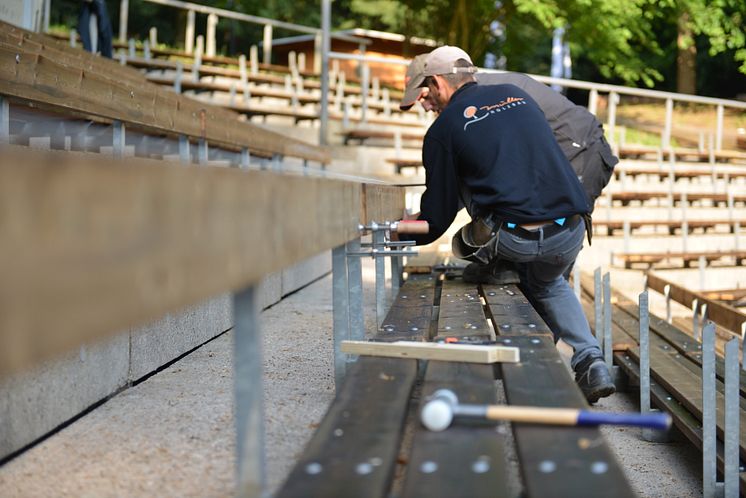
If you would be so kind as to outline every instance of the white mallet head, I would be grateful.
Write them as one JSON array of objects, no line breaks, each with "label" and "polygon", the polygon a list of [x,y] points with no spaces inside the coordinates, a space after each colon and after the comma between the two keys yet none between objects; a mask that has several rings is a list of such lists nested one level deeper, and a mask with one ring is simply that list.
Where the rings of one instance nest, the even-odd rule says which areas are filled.
[{"label": "white mallet head", "polygon": [[439,432],[444,430],[449,427],[453,419],[454,413],[454,408],[458,402],[456,395],[451,391],[447,389],[440,389],[433,394],[428,402],[426,403],[421,411],[421,421],[424,426],[432,431]]}]

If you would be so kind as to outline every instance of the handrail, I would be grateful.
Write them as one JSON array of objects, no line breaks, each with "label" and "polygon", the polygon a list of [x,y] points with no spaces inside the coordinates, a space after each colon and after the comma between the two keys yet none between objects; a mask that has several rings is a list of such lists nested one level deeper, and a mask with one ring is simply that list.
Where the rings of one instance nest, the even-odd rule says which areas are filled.
[{"label": "handrail", "polygon": [[[310,34],[319,34],[321,30],[318,28],[261,17],[195,3],[178,0],[142,0],[146,2],[178,8],[185,10],[192,10],[204,14],[214,14],[218,16],[257,24],[270,25],[274,27],[287,29]],[[369,44],[370,40],[350,35],[340,34],[331,35],[335,38],[360,44]]]}]

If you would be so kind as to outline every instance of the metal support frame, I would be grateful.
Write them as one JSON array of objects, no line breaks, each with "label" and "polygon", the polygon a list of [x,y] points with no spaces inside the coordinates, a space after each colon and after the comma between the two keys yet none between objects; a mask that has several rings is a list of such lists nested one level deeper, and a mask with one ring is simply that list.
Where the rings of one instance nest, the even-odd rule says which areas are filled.
[{"label": "metal support frame", "polygon": [[723,128],[724,108],[723,104],[718,104],[716,111],[716,140],[715,147],[717,151],[721,151],[722,149]]},{"label": "metal support frame", "polygon": [[602,343],[603,335],[603,302],[601,276],[601,268],[599,267],[594,270],[594,328],[596,336],[600,346],[603,347]]},{"label": "metal support frame", "polygon": [[598,90],[594,88],[590,90],[589,94],[588,107],[588,111],[595,116],[597,112]]},{"label": "metal support frame", "polygon": [[234,342],[234,382],[237,466],[238,495],[242,497],[260,497],[265,486],[266,464],[264,442],[263,386],[262,363],[262,348],[257,287],[251,286],[233,294]]},{"label": "metal support frame", "polygon": [[581,271],[579,266],[577,260],[576,260],[573,267],[573,282],[574,292],[576,296],[579,301],[581,300]]},{"label": "metal support frame", "polygon": [[648,413],[651,407],[650,402],[650,360],[649,321],[649,298],[648,291],[643,291],[639,296],[639,332],[640,384],[640,411],[643,413]]},{"label": "metal support frame", "polygon": [[183,66],[183,65],[180,61],[176,61],[176,72],[174,80],[174,91],[178,94],[182,93]]},{"label": "metal support frame", "polygon": [[192,55],[194,48],[194,42],[196,18],[196,14],[194,10],[188,10],[187,15],[187,19],[185,33],[185,49],[186,53]]},{"label": "metal support frame", "polygon": [[740,408],[739,403],[739,374],[738,339],[733,338],[725,346],[725,389],[724,393],[725,401],[724,454],[725,461],[724,468],[724,494],[726,498],[739,497],[739,439],[740,429],[739,412]]},{"label": "metal support frame", "polygon": [[670,324],[672,323],[672,317],[671,300],[672,302],[671,293],[671,287],[669,283],[664,286],[664,294],[666,305],[666,322]]},{"label": "metal support frame", "polygon": [[334,359],[334,366],[335,386],[338,392],[344,378],[346,369],[346,355],[341,352],[341,342],[350,338],[350,321],[347,256],[346,245],[344,244],[333,248],[332,253],[332,281],[333,315]]},{"label": "metal support frame", "polygon": [[321,93],[319,123],[319,145],[328,145],[328,130],[329,112],[328,108],[329,88],[329,63],[331,18],[331,0],[322,0],[321,5],[321,22],[320,59],[316,53],[315,61],[320,60],[321,82]]},{"label": "metal support frame", "polygon": [[206,35],[206,45],[205,52],[208,57],[214,57],[216,54],[216,30],[219,19],[217,15],[212,13],[207,16]]},{"label": "metal support frame", "polygon": [[611,91],[609,95],[608,102],[609,100],[608,109],[608,135],[610,138],[610,142],[612,145],[616,144],[616,139],[614,135],[615,131],[616,121],[616,109],[619,98],[618,92]]},{"label": "metal support frame", "polygon": [[692,332],[695,339],[699,341],[701,340],[701,328],[699,318],[699,300],[695,297],[692,302]]},{"label": "metal support frame", "polygon": [[603,297],[604,303],[603,315],[604,343],[603,348],[605,361],[609,370],[613,369],[613,354],[612,331],[612,317],[611,296],[610,273],[608,272],[603,275]]},{"label": "metal support frame", "polygon": [[249,169],[250,165],[250,152],[248,148],[244,147],[241,150],[240,164],[240,168],[246,170],[244,169]]},{"label": "metal support frame", "polygon": [[263,64],[271,64],[272,52],[273,26],[270,24],[265,24],[263,30]]},{"label": "metal support frame", "polygon": [[189,137],[185,135],[179,135],[179,153],[180,161],[185,164],[191,164],[191,157],[190,144]]},{"label": "metal support frame", "polygon": [[715,327],[713,322],[705,324],[702,343],[702,402],[703,406],[702,425],[703,473],[703,498],[716,498],[717,471],[716,460],[717,456],[716,449],[717,440],[716,433],[716,382],[715,359]]},{"label": "metal support frame", "polygon": [[670,148],[672,125],[673,114],[674,104],[673,99],[667,97],[665,107],[666,111],[664,129],[662,137],[662,148],[666,149]]},{"label": "metal support frame", "polygon": [[208,161],[209,153],[209,149],[207,139],[201,138],[198,143],[198,163],[201,165],[207,165]]},{"label": "metal support frame", "polygon": [[[368,98],[370,90],[370,69],[368,63],[365,61],[361,61],[361,121],[363,124],[367,123],[368,113]],[[360,49],[365,49],[362,45]]]},{"label": "metal support frame", "polygon": [[[363,340],[365,336],[365,330],[363,300],[362,261],[358,256],[348,256],[347,262],[349,298],[349,315],[350,337],[353,340]],[[348,254],[359,252],[361,248],[360,237],[347,242],[347,248]]]},{"label": "metal support frame", "polygon": [[10,108],[8,99],[0,95],[0,144],[8,144],[10,140]]},{"label": "metal support frame", "polygon": [[126,127],[125,123],[119,120],[114,120],[112,124],[112,153],[115,158],[122,158],[125,152],[126,138]]},{"label": "metal support frame", "polygon": [[[385,259],[378,257],[375,262],[375,286],[376,308],[376,326],[380,329],[386,314],[386,288]],[[381,230],[375,230],[373,233],[373,246],[374,250],[383,250],[385,241],[385,233]]]}]

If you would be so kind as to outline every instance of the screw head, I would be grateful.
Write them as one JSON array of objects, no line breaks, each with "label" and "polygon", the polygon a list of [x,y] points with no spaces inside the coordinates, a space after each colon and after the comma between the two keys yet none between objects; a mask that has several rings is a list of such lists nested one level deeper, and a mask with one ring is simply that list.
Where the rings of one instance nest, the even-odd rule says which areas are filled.
[{"label": "screw head", "polygon": [[421,472],[426,474],[430,474],[436,472],[438,468],[438,464],[436,462],[430,461],[426,461],[421,464],[420,469]]},{"label": "screw head", "polygon": [[607,472],[608,470],[608,465],[606,462],[598,461],[597,462],[593,462],[591,466],[591,472],[594,474],[602,474]]},{"label": "screw head", "polygon": [[355,470],[358,475],[367,475],[373,472],[373,465],[367,462],[364,462],[357,465]]},{"label": "screw head", "polygon": [[557,466],[555,462],[550,460],[545,460],[541,462],[540,461],[539,468],[540,472],[545,473],[550,473],[554,472],[557,468]]},{"label": "screw head", "polygon": [[316,462],[312,462],[308,464],[307,464],[305,468],[305,472],[310,475],[316,475],[322,472],[323,468],[322,465]]}]

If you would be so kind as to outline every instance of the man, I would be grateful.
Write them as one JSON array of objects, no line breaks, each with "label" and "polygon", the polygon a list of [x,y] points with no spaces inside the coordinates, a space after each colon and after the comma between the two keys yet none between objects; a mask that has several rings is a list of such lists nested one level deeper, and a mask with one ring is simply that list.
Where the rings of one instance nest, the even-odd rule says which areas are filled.
[{"label": "man", "polygon": [[[591,210],[596,199],[609,180],[618,161],[605,138],[602,124],[586,108],[575,104],[546,85],[522,73],[479,73],[475,76],[479,84],[514,84],[528,93],[539,105],[551,127],[555,138],[576,172],[591,201]],[[401,110],[408,110],[419,100],[427,112],[433,109],[433,104],[430,100],[427,88],[419,86],[424,78],[422,74],[427,53],[414,58],[407,69],[405,94],[400,105]]]},{"label": "man", "polygon": [[584,216],[590,211],[589,201],[569,162],[558,144],[539,106],[526,92],[514,85],[477,85],[474,76],[476,70],[467,54],[457,47],[444,46],[434,50],[424,60],[421,82],[410,80],[408,86],[427,87],[430,107],[440,114],[426,134],[423,144],[423,162],[426,172],[426,191],[422,194],[420,218],[430,223],[430,234],[408,237],[419,245],[429,243],[441,236],[453,221],[462,204],[473,219],[454,240],[456,254],[484,265],[491,265],[500,258],[514,262],[519,271],[522,287],[555,334],[575,350],[571,362],[580,388],[591,403],[614,392],[614,385],[578,300],[562,275],[576,257],[582,245],[585,232]]}]

